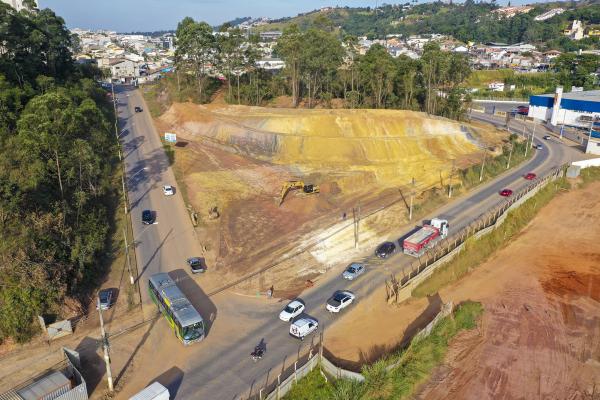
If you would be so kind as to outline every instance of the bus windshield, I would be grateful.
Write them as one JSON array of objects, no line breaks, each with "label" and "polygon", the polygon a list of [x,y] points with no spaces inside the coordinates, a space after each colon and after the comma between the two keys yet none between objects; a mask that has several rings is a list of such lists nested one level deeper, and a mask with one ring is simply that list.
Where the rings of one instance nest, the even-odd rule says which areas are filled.
[{"label": "bus windshield", "polygon": [[204,333],[203,322],[199,322],[192,325],[188,326],[182,328],[182,336],[184,340],[191,341],[199,339]]}]

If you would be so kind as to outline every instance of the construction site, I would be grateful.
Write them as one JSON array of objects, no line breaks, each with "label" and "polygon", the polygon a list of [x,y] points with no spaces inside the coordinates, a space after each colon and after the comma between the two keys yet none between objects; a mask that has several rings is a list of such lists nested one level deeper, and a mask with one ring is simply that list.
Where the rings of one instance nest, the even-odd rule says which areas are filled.
[{"label": "construction site", "polygon": [[[355,251],[352,229],[343,230],[353,219],[381,210],[364,221],[361,228],[361,243],[374,243],[387,233],[407,221],[409,198],[413,193],[415,207],[423,207],[425,203],[436,200],[451,185],[460,186],[459,170],[480,162],[483,149],[500,153],[508,133],[486,126],[477,126],[410,111],[384,110],[344,110],[265,108],[219,104],[200,105],[189,103],[175,103],[154,122],[160,132],[176,133],[178,142],[174,147],[174,168],[188,207],[198,215],[198,230],[209,268],[218,271],[220,278],[235,279],[269,265],[277,265],[260,276],[259,289],[276,283],[280,294],[295,291],[306,282],[313,280],[338,261],[336,254]],[[246,288],[255,290],[258,284],[252,281]],[[243,283],[237,289],[245,290]]]}]

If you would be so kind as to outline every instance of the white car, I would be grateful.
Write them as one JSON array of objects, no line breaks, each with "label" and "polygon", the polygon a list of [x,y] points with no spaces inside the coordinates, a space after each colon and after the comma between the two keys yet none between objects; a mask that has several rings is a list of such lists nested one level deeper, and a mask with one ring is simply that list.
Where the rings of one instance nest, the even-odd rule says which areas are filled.
[{"label": "white car", "polygon": [[318,321],[315,319],[310,317],[306,317],[298,320],[291,324],[289,334],[294,337],[302,340],[311,333],[317,330],[318,326]]},{"label": "white car", "polygon": [[173,187],[169,185],[165,185],[164,187],[163,185],[163,194],[166,196],[170,196],[174,195],[174,189]]},{"label": "white car", "polygon": [[350,305],[355,299],[355,295],[348,291],[337,291],[331,298],[327,300],[326,309],[331,312],[339,312],[343,309]]},{"label": "white car", "polygon": [[279,316],[280,319],[287,322],[299,315],[304,311],[305,307],[300,301],[294,300],[287,305],[281,312]]}]

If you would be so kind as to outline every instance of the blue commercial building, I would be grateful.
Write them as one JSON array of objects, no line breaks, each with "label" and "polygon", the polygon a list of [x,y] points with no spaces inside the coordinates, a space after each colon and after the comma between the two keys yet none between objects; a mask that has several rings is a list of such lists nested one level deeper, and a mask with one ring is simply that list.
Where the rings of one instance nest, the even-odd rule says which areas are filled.
[{"label": "blue commercial building", "polygon": [[586,152],[596,154],[600,154],[600,90],[583,91],[563,93],[562,88],[558,87],[555,93],[551,94],[538,95],[530,96],[528,116],[549,123],[554,126],[569,126],[581,128],[585,128],[588,132],[588,136]]}]

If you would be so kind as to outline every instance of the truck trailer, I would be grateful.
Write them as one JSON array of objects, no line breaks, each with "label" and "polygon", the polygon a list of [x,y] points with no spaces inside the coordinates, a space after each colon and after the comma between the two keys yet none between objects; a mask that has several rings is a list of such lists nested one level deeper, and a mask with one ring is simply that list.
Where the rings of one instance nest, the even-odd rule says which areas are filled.
[{"label": "truck trailer", "polygon": [[420,257],[426,251],[434,247],[436,243],[447,236],[449,227],[448,221],[443,219],[433,218],[428,225],[426,224],[403,241],[403,253],[416,257]]}]

